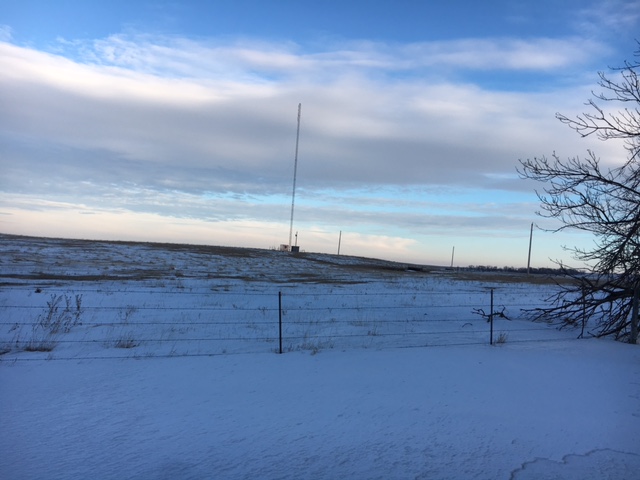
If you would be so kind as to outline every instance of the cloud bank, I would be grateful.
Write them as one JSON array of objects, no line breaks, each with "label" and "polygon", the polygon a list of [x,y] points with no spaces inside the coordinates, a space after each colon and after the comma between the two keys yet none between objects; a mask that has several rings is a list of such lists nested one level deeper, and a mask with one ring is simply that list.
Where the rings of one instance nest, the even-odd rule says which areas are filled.
[{"label": "cloud bank", "polygon": [[[378,239],[409,249],[420,238],[452,231],[509,237],[512,228],[528,224],[536,205],[530,184],[515,178],[517,159],[556,152],[578,156],[590,146],[554,120],[554,112],[572,113],[588,96],[594,80],[582,73],[592,54],[607,52],[603,44],[578,38],[517,40],[511,38],[396,44],[351,41],[309,50],[293,43],[266,43],[247,39],[223,40],[135,34],[122,34],[92,41],[59,41],[45,52],[11,42],[10,28],[0,29],[0,135],[3,176],[0,182],[4,230],[14,230],[22,212],[75,208],[85,214],[84,224],[88,213],[109,212],[109,223],[137,213],[199,223],[198,232],[208,225],[216,232],[205,237],[225,240],[231,224],[250,230],[263,222],[274,233],[245,243],[286,241],[286,232],[279,231],[288,219],[298,103],[302,103],[297,202],[301,225],[320,243],[326,232],[349,228],[356,239],[374,246]],[[596,150],[612,159],[624,153],[612,146],[599,144]],[[513,77],[520,79],[508,88],[492,88],[492,81],[504,85]]]}]

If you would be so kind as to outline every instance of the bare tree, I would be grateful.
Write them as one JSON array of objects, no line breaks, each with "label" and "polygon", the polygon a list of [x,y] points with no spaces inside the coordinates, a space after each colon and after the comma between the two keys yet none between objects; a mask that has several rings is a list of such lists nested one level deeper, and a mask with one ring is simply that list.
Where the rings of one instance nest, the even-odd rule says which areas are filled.
[{"label": "bare tree", "polygon": [[[623,67],[612,69],[612,77],[600,71],[598,84],[603,90],[587,102],[590,112],[571,118],[557,113],[557,118],[584,137],[595,136],[603,141],[621,139],[628,154],[626,162],[614,168],[604,168],[594,152],[589,150],[585,157],[562,160],[554,153],[551,159],[545,157],[521,160],[518,170],[521,177],[545,183],[542,192],[536,192],[541,203],[540,216],[559,220],[560,226],[554,230],[577,229],[593,234],[594,242],[592,248],[565,247],[575,259],[587,265],[588,273],[580,275],[568,272],[574,281],[562,285],[558,293],[551,298],[550,306],[531,311],[536,319],[582,327],[582,336],[586,326],[592,327],[591,334],[597,336],[613,335],[637,343],[637,299],[640,283],[640,83],[638,76],[640,61],[626,62]],[[640,59],[640,47],[634,55]],[[602,104],[615,108],[603,109]]]}]

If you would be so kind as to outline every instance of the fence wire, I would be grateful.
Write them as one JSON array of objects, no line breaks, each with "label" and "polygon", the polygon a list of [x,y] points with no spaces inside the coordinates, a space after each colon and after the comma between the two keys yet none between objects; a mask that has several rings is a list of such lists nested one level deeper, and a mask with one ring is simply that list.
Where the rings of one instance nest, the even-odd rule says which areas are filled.
[{"label": "fence wire", "polygon": [[19,289],[3,291],[0,297],[0,360],[124,358],[143,357],[201,356],[240,353],[309,351],[313,353],[326,349],[393,348],[490,344],[490,320],[493,320],[494,341],[498,343],[556,341],[575,337],[572,332],[561,332],[549,325],[527,320],[526,310],[539,306],[544,299],[530,295],[524,290],[500,289],[495,295],[493,312],[490,306],[490,287],[480,287],[469,290],[412,292],[355,292],[344,290],[302,292],[292,289],[282,292],[179,291],[169,292],[158,289],[77,289],[72,292],[57,292],[52,288],[36,293]]}]

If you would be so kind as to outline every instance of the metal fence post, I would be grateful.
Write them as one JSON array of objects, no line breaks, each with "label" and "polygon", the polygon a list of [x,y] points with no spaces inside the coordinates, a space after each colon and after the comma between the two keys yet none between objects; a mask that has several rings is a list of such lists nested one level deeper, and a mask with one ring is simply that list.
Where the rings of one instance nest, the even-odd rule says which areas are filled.
[{"label": "metal fence post", "polygon": [[581,332],[578,338],[583,338],[586,322],[587,313],[586,312],[587,308],[586,297],[586,289],[583,285],[582,288],[582,305]]},{"label": "metal fence post", "polygon": [[282,339],[282,292],[280,291],[278,292],[279,304],[279,354],[283,354]]},{"label": "metal fence post", "polygon": [[630,339],[630,343],[635,344],[637,343],[638,331],[638,324],[639,304],[640,290],[640,286],[637,282],[634,289],[632,304],[631,325]]},{"label": "metal fence post", "polygon": [[490,326],[490,345],[494,345],[493,344],[494,314],[494,290],[495,289],[491,288],[490,293],[490,312],[489,316]]}]

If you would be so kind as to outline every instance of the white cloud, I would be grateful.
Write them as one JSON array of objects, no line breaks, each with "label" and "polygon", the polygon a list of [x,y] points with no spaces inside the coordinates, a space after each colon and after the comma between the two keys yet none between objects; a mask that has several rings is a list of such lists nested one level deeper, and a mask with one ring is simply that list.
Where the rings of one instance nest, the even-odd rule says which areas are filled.
[{"label": "white cloud", "polygon": [[[107,41],[122,46],[127,53],[101,55],[117,65],[80,63],[61,57],[7,44],[0,44],[0,60],[3,103],[0,126],[6,133],[87,151],[111,152],[113,163],[151,164],[160,176],[154,181],[167,181],[168,170],[174,169],[176,189],[186,169],[199,169],[218,175],[218,186],[234,183],[233,174],[268,182],[273,173],[280,177],[290,162],[296,103],[303,102],[303,143],[300,152],[309,159],[306,165],[310,183],[429,183],[482,182],[481,174],[508,170],[516,155],[539,154],[541,147],[558,148],[561,129],[552,118],[558,106],[566,103],[566,90],[546,93],[511,93],[484,90],[474,84],[373,78],[339,68],[330,69],[333,80],[320,82],[312,75],[297,77],[293,64],[313,64],[310,70],[323,70],[327,65],[326,59],[315,62],[304,55],[288,55],[289,60],[282,60],[282,52],[251,50],[222,47],[208,56],[209,47],[188,40],[170,39],[171,45],[151,45],[146,37],[141,45],[118,38]],[[292,78],[277,81],[264,76],[264,82],[247,81],[250,72],[266,64],[276,69],[291,69]],[[223,76],[211,78],[205,73],[211,69],[222,71],[231,61],[246,74],[238,74],[233,68]],[[162,65],[169,71],[201,76],[163,76],[154,65]],[[455,50],[472,56],[481,55],[461,43]],[[542,42],[548,51],[563,49]],[[88,170],[98,167],[87,161]],[[493,50],[488,57],[501,55]]]},{"label": "white cloud", "polygon": [[408,64],[412,67],[419,66],[446,66],[462,69],[499,70],[551,71],[583,63],[593,55],[605,51],[603,46],[597,42],[578,38],[566,39],[541,38],[527,41],[507,38],[498,40],[484,39],[467,39],[444,42],[436,42],[410,45],[402,48],[405,59],[414,59]]},{"label": "white cloud", "polygon": [[538,38],[527,40],[512,38],[478,39],[473,38],[445,41],[417,42],[406,44],[395,44],[366,41],[346,41],[311,51],[302,51],[301,47],[292,42],[270,43],[248,39],[223,42],[219,40],[194,40],[182,37],[141,34],[116,34],[103,39],[87,42],[59,40],[59,52],[84,62],[119,67],[156,75],[216,80],[233,78],[244,82],[267,83],[273,78],[281,80],[305,78],[309,81],[324,82],[329,78],[339,78],[347,72],[368,72],[390,74],[417,70],[424,74],[430,69],[488,70],[499,71],[539,71],[546,72],[581,64],[608,50],[602,44],[588,38]]},{"label": "white cloud", "polygon": [[603,0],[591,4],[587,7],[581,10],[577,18],[578,28],[584,31],[588,34],[601,34],[602,31],[607,32],[611,35],[617,35],[623,32],[630,31],[634,34],[640,22],[640,0]]}]

